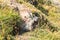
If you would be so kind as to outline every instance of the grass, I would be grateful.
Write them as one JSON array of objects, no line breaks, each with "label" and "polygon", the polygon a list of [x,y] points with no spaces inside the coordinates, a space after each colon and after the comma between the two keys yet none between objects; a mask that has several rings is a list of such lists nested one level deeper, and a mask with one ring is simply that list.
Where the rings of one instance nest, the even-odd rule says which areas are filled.
[{"label": "grass", "polygon": [[[58,10],[55,10],[58,8],[52,7],[48,12],[48,16],[46,16],[49,21],[53,23],[53,27],[50,31],[50,27],[49,29],[50,26],[46,25],[48,24],[44,25],[42,23],[42,26],[37,26],[39,27],[33,30],[34,31],[27,32],[21,35],[23,36],[22,38],[24,38],[25,35],[25,38],[26,36],[28,40],[60,40],[60,13],[56,11]],[[11,9],[7,6],[6,5],[3,9],[1,6],[0,11],[0,40],[6,40],[4,38],[8,38],[8,40],[11,40],[12,37],[12,40],[13,40],[14,37],[10,34],[9,34],[13,29],[14,25],[15,27],[16,22],[17,22],[21,21],[19,20],[19,16],[18,13]],[[22,3],[23,4],[29,8],[32,12],[36,12],[40,14],[39,15],[44,13],[40,11],[42,10],[39,10],[31,4],[29,3],[24,2],[24,0],[19,0],[18,2]],[[53,30],[55,26],[56,28],[57,26],[56,30],[58,27],[58,30],[53,32],[51,30]],[[0,0],[0,1],[1,1],[2,0]],[[40,22],[39,21],[39,23],[40,23]],[[6,36],[7,36],[8,37],[6,37]],[[28,38],[28,36],[29,36],[29,37]]]},{"label": "grass", "polygon": [[[3,7],[5,8],[0,8],[0,40],[5,40],[9,35],[10,37],[10,32],[12,32],[13,28],[16,24],[16,22],[17,22],[19,18],[18,13],[14,11],[7,6]],[[10,40],[9,37],[8,39]],[[12,35],[11,34],[11,36],[12,36]]]}]

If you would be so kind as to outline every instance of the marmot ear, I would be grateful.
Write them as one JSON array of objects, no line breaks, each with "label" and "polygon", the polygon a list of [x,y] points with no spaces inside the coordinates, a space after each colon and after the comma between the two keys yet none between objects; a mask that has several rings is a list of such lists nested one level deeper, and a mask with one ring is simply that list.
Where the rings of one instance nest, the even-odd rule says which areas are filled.
[{"label": "marmot ear", "polygon": [[12,10],[19,11],[18,7],[16,7]]},{"label": "marmot ear", "polygon": [[34,12],[33,15],[39,17],[40,15],[36,12]]}]

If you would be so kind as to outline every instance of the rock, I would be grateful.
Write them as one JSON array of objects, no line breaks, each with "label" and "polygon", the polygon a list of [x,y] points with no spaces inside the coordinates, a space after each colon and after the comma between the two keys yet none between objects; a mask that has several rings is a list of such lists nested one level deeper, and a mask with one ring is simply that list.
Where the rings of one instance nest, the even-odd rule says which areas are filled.
[{"label": "rock", "polygon": [[58,0],[50,0],[52,4],[60,8],[60,1]]},{"label": "rock", "polygon": [[5,5],[7,5],[13,9],[16,9],[18,12],[21,18],[24,22],[22,25],[23,26],[23,30],[32,30],[33,28],[33,26],[32,26],[35,21],[38,21],[38,17],[36,16],[33,17],[32,13],[27,6],[24,5],[16,2],[15,0],[10,0],[10,1],[5,0],[5,3],[7,1],[7,4]]}]

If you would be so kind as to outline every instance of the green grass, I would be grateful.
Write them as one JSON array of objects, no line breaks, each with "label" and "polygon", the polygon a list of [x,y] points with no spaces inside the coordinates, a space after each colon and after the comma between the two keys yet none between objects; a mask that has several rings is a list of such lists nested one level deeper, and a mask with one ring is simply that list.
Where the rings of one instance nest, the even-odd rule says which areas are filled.
[{"label": "green grass", "polygon": [[[19,19],[18,13],[14,11],[7,6],[4,8],[0,8],[0,40],[6,40],[4,39],[10,35],[10,32],[12,32],[13,28],[16,24],[16,23]],[[9,37],[8,39],[10,40]]]},{"label": "green grass", "polygon": [[[46,25],[41,24],[43,25],[39,24],[40,25],[42,25],[37,27],[39,28],[37,28],[32,31],[22,34],[22,36],[26,36],[29,40],[60,40],[60,13],[58,12],[57,14],[56,10],[57,11],[55,7],[53,7],[49,10],[48,15],[50,16],[46,16],[49,21],[53,23],[52,26],[53,24],[53,29],[52,27],[51,31],[49,27],[51,27],[46,24]],[[10,33],[13,29],[13,28],[16,24],[16,22],[20,22],[20,19],[18,13],[11,9],[7,6],[3,7],[5,8],[0,7],[0,40],[5,40],[6,37],[8,40],[13,40],[14,38],[15,37],[10,34]],[[44,14],[45,13],[41,12],[42,11],[37,9],[39,8],[34,7],[34,5],[24,2],[24,0],[19,0],[18,2],[22,3],[23,4],[29,8],[32,12],[38,12],[40,15],[40,12]],[[56,26],[57,28],[56,29],[57,31],[52,32],[52,31]],[[57,29],[58,27],[58,31]],[[29,35],[29,39],[28,37]],[[40,22],[39,21],[39,23],[40,23]]]}]

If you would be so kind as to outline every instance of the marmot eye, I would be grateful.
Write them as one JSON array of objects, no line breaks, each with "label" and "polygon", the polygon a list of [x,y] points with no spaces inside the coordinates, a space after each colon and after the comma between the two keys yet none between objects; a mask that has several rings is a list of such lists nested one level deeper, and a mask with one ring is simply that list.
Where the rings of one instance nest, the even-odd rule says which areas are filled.
[{"label": "marmot eye", "polygon": [[26,16],[25,17],[26,19]]}]

